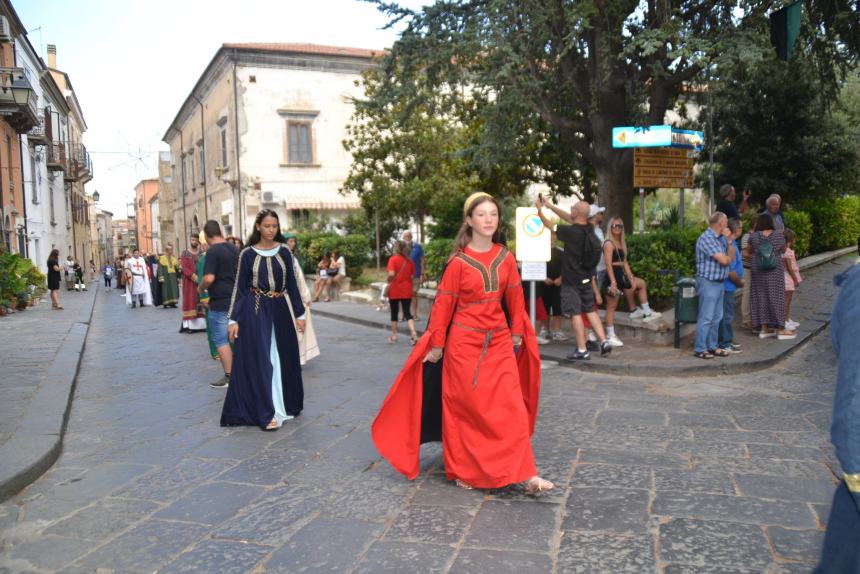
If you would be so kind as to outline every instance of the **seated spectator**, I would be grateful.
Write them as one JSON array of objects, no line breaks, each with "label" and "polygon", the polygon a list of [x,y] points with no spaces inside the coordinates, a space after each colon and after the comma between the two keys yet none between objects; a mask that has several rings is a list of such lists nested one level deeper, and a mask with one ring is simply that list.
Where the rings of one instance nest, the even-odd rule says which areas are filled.
[{"label": "seated spectator", "polygon": [[[317,278],[315,282],[315,290],[313,300],[313,302],[318,302],[321,293],[327,283],[329,276],[328,272],[331,264],[331,253],[326,251],[317,266]],[[325,301],[329,301],[329,297],[326,297]]]},{"label": "seated spectator", "polygon": [[332,288],[338,288],[343,280],[346,276],[346,266],[345,259],[341,254],[339,249],[333,249],[329,268],[327,272],[328,278],[326,283],[327,291],[327,297],[323,300],[327,302],[330,300],[332,293]]},{"label": "seated spectator", "polygon": [[[625,231],[622,219],[618,217],[614,217],[609,220],[608,236],[603,245],[603,257],[606,263],[607,271],[604,286],[607,290],[606,318],[607,332],[607,340],[614,346],[622,346],[623,344],[615,333],[614,325],[615,313],[622,294],[626,296],[629,308],[634,310],[628,315],[632,319],[642,319],[647,322],[660,317],[661,313],[653,311],[648,303],[647,284],[643,279],[634,276],[629,265]],[[638,296],[641,305],[636,308],[634,296]]]},{"label": "seated spectator", "polygon": [[759,338],[776,337],[780,340],[795,339],[796,333],[785,328],[785,273],[783,255],[785,247],[785,238],[782,230],[776,230],[774,220],[769,213],[761,213],[756,228],[749,241],[749,248],[752,255],[751,266],[751,309],[753,330],[759,330]]}]

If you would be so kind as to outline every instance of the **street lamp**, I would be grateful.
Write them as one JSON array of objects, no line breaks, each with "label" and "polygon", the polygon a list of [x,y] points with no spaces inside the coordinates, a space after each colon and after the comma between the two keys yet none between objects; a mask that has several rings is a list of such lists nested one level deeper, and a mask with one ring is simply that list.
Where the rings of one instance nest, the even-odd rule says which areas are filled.
[{"label": "street lamp", "polygon": [[97,190],[93,192],[92,197],[95,203],[98,203],[100,196],[99,192]]}]

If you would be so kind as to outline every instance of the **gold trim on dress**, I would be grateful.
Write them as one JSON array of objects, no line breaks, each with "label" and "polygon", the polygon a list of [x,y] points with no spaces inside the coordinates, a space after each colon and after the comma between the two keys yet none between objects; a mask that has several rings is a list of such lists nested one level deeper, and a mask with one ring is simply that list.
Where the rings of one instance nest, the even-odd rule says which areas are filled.
[{"label": "gold trim on dress", "polygon": [[503,246],[491,263],[489,269],[481,262],[460,250],[454,257],[458,258],[481,274],[484,286],[484,293],[499,291],[500,285],[498,270],[508,253],[508,249]]}]

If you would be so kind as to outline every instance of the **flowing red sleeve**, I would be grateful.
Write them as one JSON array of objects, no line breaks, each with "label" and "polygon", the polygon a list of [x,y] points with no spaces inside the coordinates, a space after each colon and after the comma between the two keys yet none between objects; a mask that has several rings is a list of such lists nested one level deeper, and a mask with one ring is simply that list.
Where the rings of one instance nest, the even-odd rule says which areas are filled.
[{"label": "flowing red sleeve", "polygon": [[508,270],[506,274],[507,278],[507,283],[504,295],[511,322],[511,331],[513,335],[523,335],[525,331],[524,323],[529,322],[525,309],[525,304],[522,286],[522,282],[517,267],[516,262],[512,254],[508,253],[504,263]]},{"label": "flowing red sleeve", "polygon": [[459,259],[452,259],[449,263],[438,286],[436,295],[430,315],[427,331],[430,335],[430,342],[432,347],[444,347],[448,328],[460,297],[460,287],[462,270],[463,266]]}]

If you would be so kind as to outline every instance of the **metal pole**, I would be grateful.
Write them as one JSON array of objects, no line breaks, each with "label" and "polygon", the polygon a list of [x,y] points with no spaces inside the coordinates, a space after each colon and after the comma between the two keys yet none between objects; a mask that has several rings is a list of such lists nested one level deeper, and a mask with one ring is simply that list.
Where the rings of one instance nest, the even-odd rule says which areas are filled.
[{"label": "metal pole", "polygon": [[639,232],[644,234],[645,228],[645,192],[644,188],[639,188]]},{"label": "metal pole", "polygon": [[685,189],[681,187],[680,192],[680,197],[678,218],[679,220],[679,227],[683,230],[685,223]]},{"label": "metal pole", "polygon": [[375,223],[376,245],[376,255],[377,271],[380,271],[381,267],[380,244],[380,232],[379,221],[378,208],[374,210],[375,214]]},{"label": "metal pole", "polygon": [[713,125],[713,118],[712,101],[710,85],[710,64],[708,70],[707,98],[708,120],[708,130],[709,164],[709,186],[710,190],[709,201],[709,215],[714,212],[715,204],[715,192],[714,169],[714,148]]},{"label": "metal pole", "polygon": [[536,328],[536,281],[530,281],[530,303],[529,301],[530,309],[530,316],[533,328]]}]

